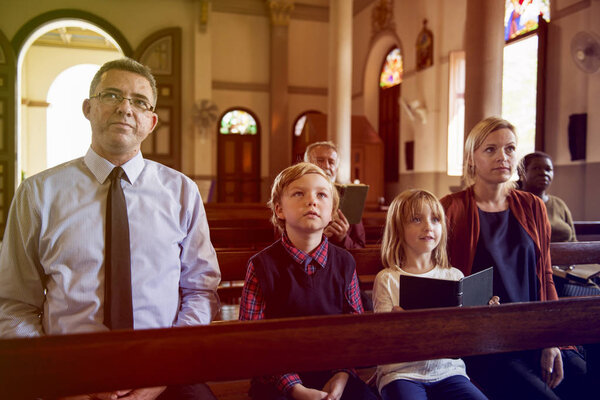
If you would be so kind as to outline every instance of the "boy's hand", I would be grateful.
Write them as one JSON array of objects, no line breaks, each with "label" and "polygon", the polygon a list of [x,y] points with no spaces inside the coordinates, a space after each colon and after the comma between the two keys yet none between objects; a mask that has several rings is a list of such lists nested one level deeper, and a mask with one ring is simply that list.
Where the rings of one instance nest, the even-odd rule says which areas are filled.
[{"label": "boy's hand", "polygon": [[328,393],[327,400],[337,400],[341,399],[343,393],[347,382],[349,377],[348,372],[338,372],[327,382],[322,390]]},{"label": "boy's hand", "polygon": [[488,304],[491,305],[500,305],[500,298],[498,296],[494,296],[489,300]]},{"label": "boy's hand", "polygon": [[342,242],[345,238],[350,226],[346,218],[342,212],[338,209],[337,214],[332,215],[332,220],[324,230],[325,237],[332,239],[336,242]]},{"label": "boy's hand", "polygon": [[291,389],[289,393],[293,399],[298,400],[329,400],[328,393],[314,389],[308,388],[300,384],[295,384]]}]

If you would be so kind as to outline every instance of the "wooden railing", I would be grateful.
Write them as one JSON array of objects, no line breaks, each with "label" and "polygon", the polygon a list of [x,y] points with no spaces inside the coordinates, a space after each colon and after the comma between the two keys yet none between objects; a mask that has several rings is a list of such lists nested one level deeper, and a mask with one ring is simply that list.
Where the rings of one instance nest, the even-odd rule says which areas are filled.
[{"label": "wooden railing", "polygon": [[265,374],[319,369],[366,366],[394,362],[464,356],[598,342],[600,337],[600,298],[574,298],[557,301],[511,304],[492,307],[475,307],[410,311],[394,313],[321,317],[224,323],[207,326],[158,330],[110,332],[0,341],[0,399],[15,399],[85,393],[126,388],[210,381],[227,381]]}]

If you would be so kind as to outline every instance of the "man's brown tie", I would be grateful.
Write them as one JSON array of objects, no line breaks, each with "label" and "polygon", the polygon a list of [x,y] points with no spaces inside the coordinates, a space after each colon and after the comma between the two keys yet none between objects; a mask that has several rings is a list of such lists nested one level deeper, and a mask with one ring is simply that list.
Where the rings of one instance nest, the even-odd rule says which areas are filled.
[{"label": "man's brown tie", "polygon": [[111,183],[107,199],[105,247],[105,287],[104,324],[111,329],[133,329],[133,319],[131,285],[130,247],[128,218],[126,202],[121,185],[121,179],[125,174],[121,167],[115,167],[110,175]]}]

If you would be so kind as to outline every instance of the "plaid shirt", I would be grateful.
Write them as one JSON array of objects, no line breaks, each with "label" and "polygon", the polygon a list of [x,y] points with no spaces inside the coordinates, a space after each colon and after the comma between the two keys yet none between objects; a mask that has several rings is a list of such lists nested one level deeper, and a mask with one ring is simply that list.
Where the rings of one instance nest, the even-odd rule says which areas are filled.
[{"label": "plaid shirt", "polygon": [[[253,263],[249,261],[240,305],[239,320],[257,320],[265,318],[265,304],[263,296]],[[298,264],[302,265],[305,272],[309,276],[314,274],[318,268],[326,268],[328,252],[328,241],[325,236],[320,245],[311,253],[306,253],[294,246],[285,233],[282,237],[282,244],[285,249]],[[355,270],[353,276],[351,283],[345,289],[345,297],[354,313],[358,314],[363,312],[363,308],[360,296],[360,291],[358,279]],[[303,383],[297,373],[286,373],[288,374],[278,375],[273,377],[273,382],[280,391],[286,393],[291,389],[293,385]]]}]

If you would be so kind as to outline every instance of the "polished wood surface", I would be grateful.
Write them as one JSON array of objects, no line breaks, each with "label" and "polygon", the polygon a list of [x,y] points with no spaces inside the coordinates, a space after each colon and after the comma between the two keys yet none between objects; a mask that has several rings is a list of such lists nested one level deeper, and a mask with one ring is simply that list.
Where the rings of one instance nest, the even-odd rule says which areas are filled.
[{"label": "polished wood surface", "polygon": [[600,298],[572,298],[556,301],[500,305],[495,307],[471,307],[360,315],[345,315],[291,319],[223,323],[197,327],[156,330],[110,332],[0,341],[0,398],[13,399],[36,396],[82,393],[123,388],[205,381],[233,380],[264,374],[314,370],[316,362],[320,369],[367,366],[384,363],[463,356],[597,342],[600,337]]}]

